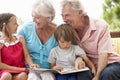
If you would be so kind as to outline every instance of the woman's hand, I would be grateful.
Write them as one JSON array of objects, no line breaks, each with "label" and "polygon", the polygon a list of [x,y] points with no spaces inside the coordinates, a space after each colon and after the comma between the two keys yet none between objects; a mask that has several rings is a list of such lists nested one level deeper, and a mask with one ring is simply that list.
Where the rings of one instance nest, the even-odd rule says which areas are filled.
[{"label": "woman's hand", "polygon": [[75,61],[75,69],[77,70],[78,69],[85,68],[85,63],[81,57],[77,57]]}]

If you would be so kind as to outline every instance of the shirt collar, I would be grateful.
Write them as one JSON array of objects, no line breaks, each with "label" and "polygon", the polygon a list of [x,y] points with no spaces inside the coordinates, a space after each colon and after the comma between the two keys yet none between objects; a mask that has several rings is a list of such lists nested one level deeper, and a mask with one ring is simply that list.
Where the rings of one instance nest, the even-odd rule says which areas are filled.
[{"label": "shirt collar", "polygon": [[95,27],[96,20],[90,18],[90,23],[89,27],[91,31],[96,30],[96,25]]}]

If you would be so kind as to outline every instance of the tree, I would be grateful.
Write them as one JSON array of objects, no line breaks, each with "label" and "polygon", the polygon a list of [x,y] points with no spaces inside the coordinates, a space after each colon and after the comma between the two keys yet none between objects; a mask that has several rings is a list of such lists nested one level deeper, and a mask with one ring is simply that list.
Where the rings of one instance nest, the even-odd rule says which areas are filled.
[{"label": "tree", "polygon": [[102,16],[108,23],[110,27],[110,30],[113,31],[120,31],[120,0],[104,0],[103,7],[103,16]]}]

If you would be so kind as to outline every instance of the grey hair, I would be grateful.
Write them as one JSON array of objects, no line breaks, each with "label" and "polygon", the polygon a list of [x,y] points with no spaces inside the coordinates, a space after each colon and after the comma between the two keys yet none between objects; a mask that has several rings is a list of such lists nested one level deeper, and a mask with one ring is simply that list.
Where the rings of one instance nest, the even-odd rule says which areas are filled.
[{"label": "grey hair", "polygon": [[41,15],[42,16],[51,18],[50,19],[51,22],[53,20],[55,16],[55,12],[54,8],[51,3],[47,0],[37,0],[33,5],[33,11],[37,12],[36,13]]},{"label": "grey hair", "polygon": [[84,16],[85,14],[86,16],[86,13],[84,9],[84,6],[81,4],[83,3],[78,0],[63,0],[62,3],[62,7],[63,7],[68,4],[70,4],[73,10],[76,11],[80,11],[81,10]]}]

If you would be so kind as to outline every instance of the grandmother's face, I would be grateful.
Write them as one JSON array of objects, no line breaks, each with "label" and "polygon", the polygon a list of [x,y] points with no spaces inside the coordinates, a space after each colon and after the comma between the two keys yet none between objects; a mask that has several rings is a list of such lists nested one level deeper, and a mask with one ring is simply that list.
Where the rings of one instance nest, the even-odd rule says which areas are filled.
[{"label": "grandmother's face", "polygon": [[38,14],[34,12],[32,12],[32,16],[33,20],[35,23],[37,27],[44,27],[44,25],[48,24],[48,18],[40,15],[41,14]]}]

